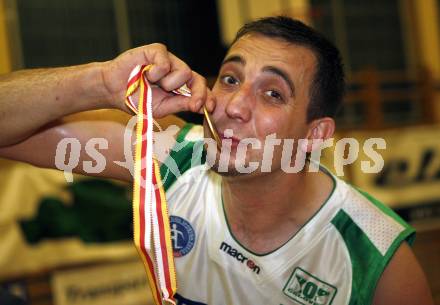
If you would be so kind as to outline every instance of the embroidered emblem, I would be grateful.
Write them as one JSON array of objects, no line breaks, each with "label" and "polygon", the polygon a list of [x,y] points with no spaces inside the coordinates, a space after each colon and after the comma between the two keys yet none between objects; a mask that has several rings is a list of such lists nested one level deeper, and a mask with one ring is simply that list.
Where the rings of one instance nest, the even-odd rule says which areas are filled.
[{"label": "embroidered emblem", "polygon": [[306,305],[330,305],[332,302],[337,292],[337,288],[321,280],[317,277],[298,267],[296,267],[286,284],[283,290],[284,294],[298,303]]},{"label": "embroidered emblem", "polygon": [[185,255],[190,252],[193,247],[195,243],[195,234],[194,230],[189,222],[182,218],[177,216],[170,216],[171,236],[172,245],[173,249],[173,253],[174,257],[180,257]]}]

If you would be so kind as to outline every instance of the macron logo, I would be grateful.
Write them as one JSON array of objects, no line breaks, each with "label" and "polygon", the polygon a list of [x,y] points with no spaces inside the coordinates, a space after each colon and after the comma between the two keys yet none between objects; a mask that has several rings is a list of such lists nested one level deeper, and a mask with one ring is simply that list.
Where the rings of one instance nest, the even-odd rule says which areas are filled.
[{"label": "macron logo", "polygon": [[247,267],[253,271],[255,273],[259,274],[260,272],[260,267],[255,264],[253,260],[249,259],[241,253],[236,249],[235,249],[225,242],[222,242],[220,246],[220,250],[235,258],[238,262],[245,263]]}]

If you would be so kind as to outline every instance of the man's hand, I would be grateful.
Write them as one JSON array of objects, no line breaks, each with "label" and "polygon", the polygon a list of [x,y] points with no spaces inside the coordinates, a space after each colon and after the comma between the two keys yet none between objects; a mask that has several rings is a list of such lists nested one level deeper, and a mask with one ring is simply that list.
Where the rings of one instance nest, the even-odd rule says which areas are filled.
[{"label": "man's hand", "polygon": [[[206,85],[206,80],[200,75],[193,71],[181,60],[168,51],[166,46],[157,43],[130,50],[122,54],[113,60],[103,63],[102,68],[102,75],[103,83],[108,95],[108,100],[111,106],[125,111],[129,111],[124,102],[127,82],[130,73],[136,65],[147,64],[153,64],[152,68],[147,73],[147,78],[151,83],[156,85],[153,90],[153,116],[156,118],[161,118],[174,113],[182,111],[188,111],[199,112],[205,103],[210,111],[214,104],[210,91]],[[193,96],[189,97],[174,94],[170,92],[186,84],[191,90]]]}]

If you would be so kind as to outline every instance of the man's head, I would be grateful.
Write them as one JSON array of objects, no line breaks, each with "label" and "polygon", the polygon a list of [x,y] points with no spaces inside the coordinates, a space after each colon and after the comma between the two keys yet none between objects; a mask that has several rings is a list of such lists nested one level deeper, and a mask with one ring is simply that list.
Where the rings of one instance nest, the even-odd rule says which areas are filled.
[{"label": "man's head", "polygon": [[337,48],[323,36],[312,28],[297,20],[282,16],[275,17],[267,17],[245,24],[237,33],[232,45],[242,37],[249,34],[259,34],[270,38],[283,40],[289,43],[306,47],[313,52],[317,60],[317,64],[313,82],[310,88],[310,100],[307,112],[307,119],[309,121],[322,117],[334,117],[340,107],[344,93],[345,85],[343,66],[340,54]]},{"label": "man's head", "polygon": [[[221,66],[217,80],[213,88],[213,93],[217,101],[217,106],[212,115],[214,123],[223,139],[231,141],[231,136],[225,131],[229,129],[233,131],[232,144],[228,168],[229,174],[237,174],[237,162],[248,164],[258,162],[260,167],[264,167],[262,162],[271,162],[271,172],[281,169],[282,158],[294,161],[297,151],[310,152],[312,145],[298,145],[300,139],[314,140],[319,139],[324,140],[332,136],[334,129],[334,116],[342,98],[344,85],[342,66],[339,53],[330,43],[312,29],[298,21],[285,17],[268,17],[245,25],[238,33]],[[262,144],[246,142],[244,157],[240,157],[240,141],[251,138]],[[272,149],[267,150],[267,138],[272,135],[281,142],[272,141]],[[290,145],[286,148],[287,139],[294,140],[294,146]]]}]

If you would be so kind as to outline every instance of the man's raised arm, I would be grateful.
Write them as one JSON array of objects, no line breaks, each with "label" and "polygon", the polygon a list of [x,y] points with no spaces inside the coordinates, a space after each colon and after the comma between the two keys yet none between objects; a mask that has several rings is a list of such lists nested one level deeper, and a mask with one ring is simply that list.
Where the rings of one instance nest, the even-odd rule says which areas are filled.
[{"label": "man's raised arm", "polygon": [[[154,89],[153,116],[159,118],[176,112],[189,110],[198,112],[207,100],[208,92],[205,79],[193,71],[182,61],[168,51],[163,44],[152,44],[127,51],[111,61],[69,67],[28,70],[20,71],[0,76],[0,147],[9,146],[22,141],[36,133],[47,124],[67,115],[88,110],[111,108],[129,111],[124,104],[124,98],[127,80],[131,71],[136,65],[154,64],[147,74],[148,81],[160,85]],[[176,96],[168,92],[180,87],[186,83],[192,91],[192,97]],[[208,107],[213,104],[208,101]]]}]

